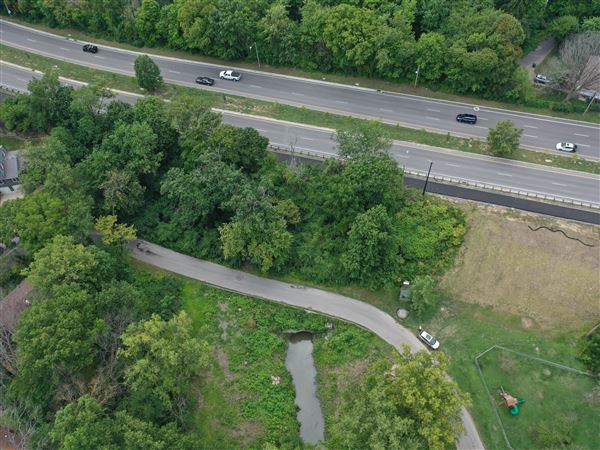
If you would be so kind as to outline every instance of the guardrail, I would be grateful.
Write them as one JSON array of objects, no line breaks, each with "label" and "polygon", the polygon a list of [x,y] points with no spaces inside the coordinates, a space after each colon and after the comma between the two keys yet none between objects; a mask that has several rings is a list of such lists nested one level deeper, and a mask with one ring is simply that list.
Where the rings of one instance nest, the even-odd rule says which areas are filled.
[{"label": "guardrail", "polygon": [[[435,175],[429,175],[430,179],[438,182],[456,184],[482,190],[492,191],[507,194],[530,198],[531,199],[548,201],[592,209],[600,210],[600,204],[596,204],[569,199],[550,195],[535,193],[486,183],[476,182],[459,178],[450,177]],[[288,148],[271,145],[270,148],[276,152],[307,157],[314,159],[321,159],[321,160],[333,158],[341,160],[342,158],[336,155],[303,150],[292,150]],[[420,171],[409,169],[403,167],[404,173],[416,177],[423,178],[427,178],[427,171]]]}]

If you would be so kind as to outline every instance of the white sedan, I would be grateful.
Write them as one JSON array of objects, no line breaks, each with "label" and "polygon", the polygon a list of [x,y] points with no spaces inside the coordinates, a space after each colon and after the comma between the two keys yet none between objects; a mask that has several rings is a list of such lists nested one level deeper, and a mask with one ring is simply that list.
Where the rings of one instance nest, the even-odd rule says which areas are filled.
[{"label": "white sedan", "polygon": [[241,77],[241,73],[237,72],[233,70],[222,70],[219,75],[221,79],[237,81],[240,81]]},{"label": "white sedan", "polygon": [[419,328],[419,338],[428,345],[431,349],[436,350],[440,347],[440,343],[431,335],[425,331],[420,327]]},{"label": "white sedan", "polygon": [[566,152],[575,152],[577,148],[577,145],[573,143],[560,143],[560,142],[556,144],[556,150]]}]

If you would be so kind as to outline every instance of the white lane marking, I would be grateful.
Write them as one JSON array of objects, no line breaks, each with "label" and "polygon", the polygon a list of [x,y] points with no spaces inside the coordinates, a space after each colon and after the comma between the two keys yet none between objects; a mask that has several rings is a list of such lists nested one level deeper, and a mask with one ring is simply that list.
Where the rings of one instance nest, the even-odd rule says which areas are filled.
[{"label": "white lane marking", "polygon": [[37,42],[35,39],[27,38],[26,39],[27,41],[32,42]]},{"label": "white lane marking", "polygon": [[63,47],[59,47],[60,50],[66,51],[70,51],[70,49]]},{"label": "white lane marking", "polygon": [[291,94],[296,96],[300,96],[304,97],[306,95],[301,93],[292,92]]},{"label": "white lane marking", "polygon": [[474,127],[482,129],[488,129],[487,127],[475,125]]},{"label": "white lane marking", "polygon": [[438,118],[427,116],[425,117],[428,119],[433,120],[439,120],[437,121],[441,120]]},{"label": "white lane marking", "polygon": [[305,140],[310,141],[314,141],[314,139],[305,137],[301,137],[299,138]]},{"label": "white lane marking", "polygon": [[181,74],[181,72],[176,71],[172,70],[168,70],[168,72],[176,74]]},{"label": "white lane marking", "polygon": [[523,134],[524,137],[537,138],[539,137],[537,136],[525,134]]},{"label": "white lane marking", "polygon": [[505,173],[499,172],[497,172],[498,175],[512,177],[513,175]]},{"label": "white lane marking", "polygon": [[589,149],[590,145],[584,144],[576,144],[579,146],[584,147],[588,147]]},{"label": "white lane marking", "polygon": [[568,185],[560,183],[553,182],[550,184],[563,187],[565,187]]},{"label": "white lane marking", "polygon": [[255,128],[256,131],[264,133],[268,133],[268,131],[263,129],[257,128]]},{"label": "white lane marking", "polygon": [[451,163],[446,163],[446,165],[454,167],[461,167],[460,165]]},{"label": "white lane marking", "polygon": [[434,109],[427,108],[427,111],[439,113],[442,111]]},{"label": "white lane marking", "polygon": [[485,121],[489,120],[489,119],[482,117],[478,117],[478,120],[482,120]]},{"label": "white lane marking", "polygon": [[393,113],[393,111],[389,109],[379,108],[380,111],[384,112]]},{"label": "white lane marking", "polygon": [[574,133],[576,136],[585,137],[586,137],[586,138],[590,136],[588,135],[576,133]]},{"label": "white lane marking", "polygon": [[334,102],[341,104],[348,104],[348,102],[344,101],[337,100]]},{"label": "white lane marking", "polygon": [[410,157],[406,155],[402,155],[398,154],[397,155],[393,155],[400,158],[409,159],[410,159]]},{"label": "white lane marking", "polygon": [[250,87],[261,89],[262,87],[263,86],[254,85],[250,85]]},{"label": "white lane marking", "polygon": [[537,129],[538,127],[527,125],[523,125],[524,128]]},{"label": "white lane marking", "polygon": [[95,56],[96,58],[104,60],[105,59],[107,59],[105,57],[101,56]]},{"label": "white lane marking", "polygon": [[26,83],[30,81],[31,80],[20,78],[18,78],[16,79],[22,82],[26,82]]}]

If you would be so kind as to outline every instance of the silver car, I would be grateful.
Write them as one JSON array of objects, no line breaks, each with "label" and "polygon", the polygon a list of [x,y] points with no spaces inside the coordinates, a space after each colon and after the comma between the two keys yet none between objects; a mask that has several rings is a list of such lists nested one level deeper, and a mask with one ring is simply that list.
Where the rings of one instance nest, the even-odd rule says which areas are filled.
[{"label": "silver car", "polygon": [[419,338],[428,346],[432,349],[435,350],[439,349],[440,345],[439,341],[437,340],[431,335],[424,330],[423,330],[421,326],[419,328]]},{"label": "silver car", "polygon": [[577,145],[573,143],[560,143],[560,142],[556,144],[556,150],[566,152],[575,152],[577,148]]}]

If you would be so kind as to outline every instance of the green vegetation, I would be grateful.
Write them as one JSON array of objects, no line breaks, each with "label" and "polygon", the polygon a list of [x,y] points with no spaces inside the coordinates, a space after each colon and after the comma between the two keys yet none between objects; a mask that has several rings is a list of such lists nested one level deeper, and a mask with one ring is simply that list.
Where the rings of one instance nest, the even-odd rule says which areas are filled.
[{"label": "green vegetation", "polygon": [[581,338],[580,347],[579,359],[588,369],[594,373],[600,373],[600,328],[597,324],[593,330]]},{"label": "green vegetation", "polygon": [[[161,98],[173,100],[180,96],[196,97],[195,102],[214,108],[235,111],[299,123],[346,131],[357,129],[368,128],[361,119],[343,116],[280,104],[215,93],[210,91],[166,84],[161,93]],[[57,67],[62,76],[88,82],[93,85],[109,87],[135,93],[143,93],[137,85],[134,78],[93,69],[32,54],[1,45],[0,50],[6,60],[45,72],[53,70]],[[481,154],[488,154],[485,142],[477,139],[456,137],[449,134],[444,135],[400,126],[382,124],[379,129],[389,139],[420,143],[440,147]],[[600,173],[600,163],[579,158],[519,149],[509,158],[526,162],[594,173]],[[11,117],[22,108],[10,108],[10,102],[3,102],[8,105],[0,112],[0,119],[6,123],[21,119]],[[585,116],[578,119],[598,122],[598,116]]]},{"label": "green vegetation", "polygon": [[139,55],[134,62],[134,67],[136,80],[139,86],[149,92],[152,93],[158,90],[163,84],[163,80],[159,68],[149,56],[145,55]]},{"label": "green vegetation", "polygon": [[497,156],[512,156],[519,147],[519,140],[523,132],[523,129],[517,129],[511,119],[497,122],[496,128],[490,128],[487,140],[491,153]]}]

